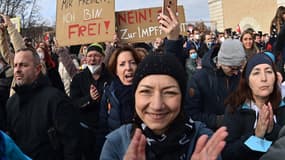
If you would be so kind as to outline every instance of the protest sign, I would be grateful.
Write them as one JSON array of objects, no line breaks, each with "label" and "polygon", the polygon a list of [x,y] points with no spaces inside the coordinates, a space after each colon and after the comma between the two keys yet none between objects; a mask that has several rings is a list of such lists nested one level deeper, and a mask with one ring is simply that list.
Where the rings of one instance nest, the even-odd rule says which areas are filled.
[{"label": "protest sign", "polygon": [[[118,28],[118,34],[121,41],[126,42],[145,42],[154,40],[157,37],[165,37],[165,35],[161,29],[159,28],[159,24],[157,18],[162,9],[161,7],[157,7],[153,8],[149,8],[134,10],[116,12],[116,24]],[[187,25],[185,22],[185,15],[183,6],[178,6],[178,19],[181,24],[180,27],[181,33],[184,34],[187,32]]]},{"label": "protest sign", "polygon": [[59,46],[74,45],[80,44],[84,44],[96,42],[108,41],[112,40],[113,35],[115,32],[115,23],[114,6],[115,0],[57,0],[56,31],[56,38],[58,42]]},{"label": "protest sign", "polygon": [[20,21],[21,21],[20,17],[14,17],[16,18],[11,18],[10,20],[19,33],[20,33],[21,29],[20,31],[21,25]]}]

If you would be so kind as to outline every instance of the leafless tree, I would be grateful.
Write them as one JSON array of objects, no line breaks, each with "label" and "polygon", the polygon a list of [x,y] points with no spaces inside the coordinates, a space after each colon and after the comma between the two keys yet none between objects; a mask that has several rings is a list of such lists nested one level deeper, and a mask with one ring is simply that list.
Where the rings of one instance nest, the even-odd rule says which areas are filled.
[{"label": "leafless tree", "polygon": [[11,17],[15,17],[17,16],[21,17],[21,21],[22,35],[27,36],[28,33],[30,33],[34,32],[34,28],[37,27],[46,25],[45,24],[45,22],[41,16],[39,11],[40,9],[37,0],[0,0],[0,13],[2,13]]},{"label": "leafless tree", "polygon": [[42,24],[42,18],[39,12],[39,7],[37,3],[39,1],[35,0],[0,0],[0,13],[2,13],[11,17],[19,16],[21,17],[22,27],[23,28],[25,28],[33,26]]}]

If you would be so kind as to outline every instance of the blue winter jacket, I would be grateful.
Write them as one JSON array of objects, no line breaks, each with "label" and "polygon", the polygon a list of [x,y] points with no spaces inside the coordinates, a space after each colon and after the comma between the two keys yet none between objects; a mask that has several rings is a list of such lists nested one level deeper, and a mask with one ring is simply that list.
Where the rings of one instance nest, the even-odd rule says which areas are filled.
[{"label": "blue winter jacket", "polygon": [[0,160],[32,160],[24,154],[23,153],[17,146],[11,138],[7,135],[4,132],[0,131]]},{"label": "blue winter jacket", "polygon": [[99,113],[100,115],[99,123],[99,127],[102,128],[106,129],[109,131],[119,128],[122,124],[126,124],[131,122],[134,116],[134,107],[132,93],[132,86],[127,86],[122,84],[118,77],[115,77],[111,84],[104,87],[104,89],[102,97],[100,103],[100,109]]}]

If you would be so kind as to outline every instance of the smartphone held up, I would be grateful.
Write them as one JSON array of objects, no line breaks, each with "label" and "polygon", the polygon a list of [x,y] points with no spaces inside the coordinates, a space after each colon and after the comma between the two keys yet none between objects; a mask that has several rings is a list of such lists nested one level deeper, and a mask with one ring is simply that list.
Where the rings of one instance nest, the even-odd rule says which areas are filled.
[{"label": "smartphone held up", "polygon": [[162,9],[162,13],[167,16],[170,17],[170,15],[167,9],[168,8],[170,8],[176,15],[177,13],[177,0],[164,0]]}]

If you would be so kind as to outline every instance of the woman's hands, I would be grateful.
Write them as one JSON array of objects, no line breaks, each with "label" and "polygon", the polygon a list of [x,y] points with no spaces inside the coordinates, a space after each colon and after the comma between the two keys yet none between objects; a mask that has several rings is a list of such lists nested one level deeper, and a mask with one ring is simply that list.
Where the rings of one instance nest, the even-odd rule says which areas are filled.
[{"label": "woman's hands", "polygon": [[128,148],[124,157],[124,160],[144,160],[146,159],[145,154],[146,139],[144,135],[142,133],[140,129],[136,129],[135,133]]},{"label": "woman's hands", "polygon": [[191,160],[216,160],[220,154],[226,143],[225,140],[228,134],[226,130],[226,127],[221,127],[214,133],[212,137],[208,140],[208,136],[204,135],[201,136],[198,140],[196,144],[195,150],[193,154],[192,155]]},{"label": "woman's hands", "polygon": [[270,102],[269,101],[268,105],[264,104],[261,109],[260,109],[258,118],[257,123],[255,130],[255,136],[262,138],[264,137],[266,133],[271,133],[273,129],[274,124],[273,113],[272,107]]},{"label": "woman's hands", "polygon": [[[208,140],[208,136],[204,135],[199,138],[196,144],[195,150],[192,155],[191,160],[216,160],[220,154],[226,143],[225,140],[228,134],[226,130],[226,127],[221,127],[214,133],[212,137]],[[146,159],[145,155],[146,139],[144,135],[142,133],[140,129],[136,129],[135,133],[128,148],[124,157],[124,160],[144,160]]]}]

